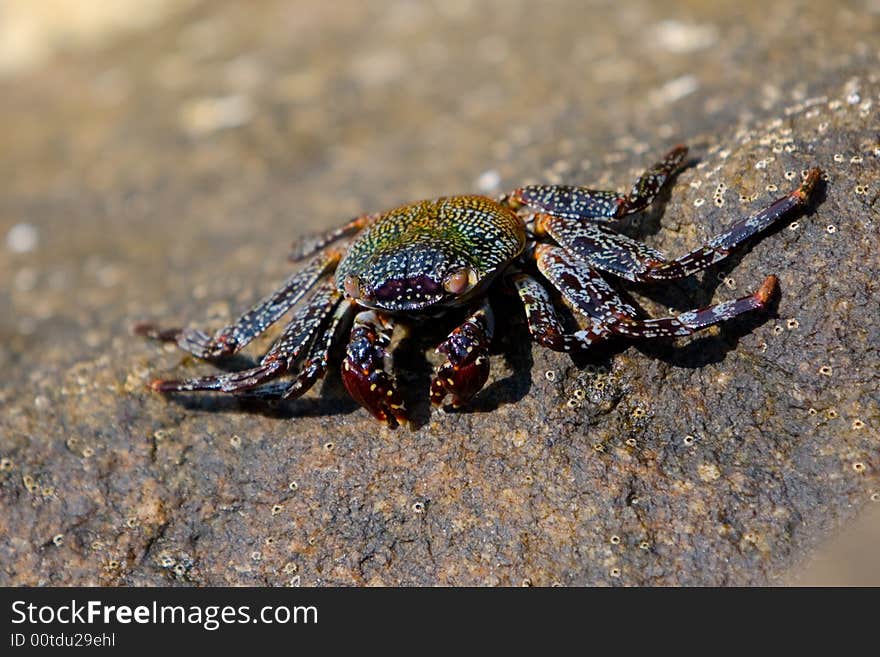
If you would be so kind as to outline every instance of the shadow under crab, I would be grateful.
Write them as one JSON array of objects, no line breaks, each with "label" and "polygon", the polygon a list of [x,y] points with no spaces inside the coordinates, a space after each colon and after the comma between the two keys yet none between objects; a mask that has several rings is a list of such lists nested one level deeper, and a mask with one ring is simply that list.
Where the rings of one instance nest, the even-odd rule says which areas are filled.
[{"label": "shadow under crab", "polygon": [[[350,397],[392,428],[409,419],[400,389],[391,372],[391,341],[396,322],[436,328],[439,319],[464,318],[436,349],[444,358],[430,381],[430,402],[441,406],[449,395],[452,409],[466,405],[486,383],[489,373],[489,350],[496,324],[490,292],[507,289],[516,294],[523,308],[532,339],[553,350],[578,353],[616,336],[639,339],[683,336],[769,305],[777,284],[776,276],[768,276],[758,290],[749,295],[668,317],[646,318],[606,281],[607,273],[634,283],[665,282],[684,278],[723,260],[737,247],[807,203],[820,178],[820,170],[811,168],[800,187],[724,231],[700,247],[676,259],[667,259],[662,253],[617,231],[617,220],[648,208],[684,160],[688,149],[678,145],[638,178],[628,195],[573,186],[524,186],[496,200],[480,196],[457,196],[417,202],[382,213],[361,215],[339,228],[301,243],[291,256],[294,261],[309,261],[279,288],[212,337],[196,329],[160,329],[147,323],[136,327],[139,334],[174,343],[201,359],[217,359],[232,356],[280,319],[308,294],[268,352],[251,368],[180,381],[156,380],[150,386],[158,392],[216,391],[265,399],[292,399],[301,396],[326,374],[342,336],[349,335],[341,365],[342,381]],[[556,294],[577,319],[578,329],[569,332],[557,313]]]}]

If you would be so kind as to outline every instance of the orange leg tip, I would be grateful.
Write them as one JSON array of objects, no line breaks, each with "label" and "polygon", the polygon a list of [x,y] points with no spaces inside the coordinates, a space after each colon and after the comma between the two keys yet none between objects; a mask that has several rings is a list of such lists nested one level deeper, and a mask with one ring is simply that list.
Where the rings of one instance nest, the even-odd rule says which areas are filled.
[{"label": "orange leg tip", "polygon": [[757,291],[754,296],[762,305],[767,303],[778,288],[778,278],[774,275],[769,275],[764,281],[761,286]]},{"label": "orange leg tip", "polygon": [[807,200],[812,193],[821,178],[822,173],[820,169],[815,167],[808,171],[807,175],[800,187],[792,194],[796,195],[803,203]]},{"label": "orange leg tip", "polygon": [[163,393],[175,391],[179,390],[178,386],[180,382],[158,379],[157,379],[148,384],[148,388],[155,392]]}]

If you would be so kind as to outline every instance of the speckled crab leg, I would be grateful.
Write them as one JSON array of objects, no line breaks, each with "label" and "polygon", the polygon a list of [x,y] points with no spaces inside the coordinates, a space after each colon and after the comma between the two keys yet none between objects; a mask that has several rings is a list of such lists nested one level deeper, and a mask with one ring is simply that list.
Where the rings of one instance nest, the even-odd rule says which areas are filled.
[{"label": "speckled crab leg", "polygon": [[381,216],[381,214],[371,213],[358,216],[344,225],[316,235],[305,236],[295,241],[291,246],[291,250],[287,257],[293,262],[299,262],[344,238],[354,235],[368,226]]},{"label": "speckled crab leg", "polygon": [[754,294],[737,299],[682,313],[674,317],[640,319],[634,307],[624,302],[598,271],[576,260],[560,248],[548,245],[539,245],[536,250],[536,257],[539,270],[560,292],[569,305],[580,314],[607,327],[610,332],[637,338],[648,338],[689,335],[698,330],[741,314],[765,307],[777,286],[776,276],[769,276]]},{"label": "speckled crab leg", "polygon": [[635,183],[628,195],[623,196],[617,192],[590,189],[585,187],[564,185],[532,185],[519,188],[512,192],[506,200],[508,205],[516,209],[527,206],[540,212],[566,219],[575,220],[595,218],[615,219],[642,210],[650,204],[686,156],[688,149],[680,144],[667,153],[662,160],[643,173]]},{"label": "speckled crab leg", "polygon": [[348,300],[343,300],[337,307],[323,331],[314,341],[300,367],[299,371],[294,378],[271,382],[240,392],[241,396],[265,399],[296,399],[310,390],[318,380],[324,377],[329,365],[330,352],[341,328],[346,322],[357,306]]},{"label": "speckled crab leg", "polygon": [[159,392],[174,392],[208,390],[232,393],[253,388],[288,372],[310,347],[325,320],[335,309],[343,297],[331,283],[327,281],[317,289],[303,308],[298,311],[290,321],[282,334],[260,361],[259,366],[245,370],[179,381],[171,380],[156,380],[150,387]]},{"label": "speckled crab leg", "polygon": [[277,290],[266,297],[231,324],[218,330],[212,337],[197,329],[160,329],[151,324],[139,324],[134,329],[137,334],[164,341],[176,342],[180,348],[202,359],[214,359],[235,354],[279,319],[305,295],[319,280],[336,267],[342,254],[336,250],[328,250],[315,258],[304,267],[289,277]]},{"label": "speckled crab leg", "polygon": [[575,222],[563,217],[542,214],[535,218],[535,234],[548,234],[573,254],[598,268],[634,282],[643,282],[676,279],[698,272],[728,256],[731,251],[750,237],[766,229],[795,209],[805,205],[820,178],[820,169],[811,169],[800,187],[749,217],[738,222],[697,249],[674,260],[669,260],[660,252],[644,244],[618,233],[606,225],[587,222]]},{"label": "speckled crab leg", "polygon": [[396,387],[394,379],[388,372],[391,368],[391,359],[387,349],[390,344],[394,325],[390,317],[372,310],[366,310],[355,316],[348,345],[342,367],[342,378],[345,386],[352,398],[379,420],[387,423],[390,428],[395,428],[407,420],[402,398]]},{"label": "speckled crab leg", "polygon": [[535,341],[550,349],[561,352],[582,351],[606,338],[610,333],[607,327],[597,321],[591,321],[588,327],[573,333],[566,333],[555,311],[549,294],[536,279],[526,273],[515,273],[509,277],[516,289],[524,306],[529,330]]},{"label": "speckled crab leg", "polygon": [[484,300],[481,306],[450,334],[446,340],[437,347],[437,352],[445,355],[447,360],[438,367],[430,389],[430,398],[433,405],[440,405],[449,393],[452,397],[452,408],[459,408],[471,399],[484,386],[489,374],[490,368],[488,349],[494,330],[494,316],[488,300]]},{"label": "speckled crab leg", "polygon": [[289,387],[281,396],[286,399],[294,399],[300,397],[312,387],[318,379],[323,378],[329,366],[330,353],[338,333],[349,317],[357,306],[348,300],[344,300],[337,308],[322,335],[318,337],[304,362],[300,372]]}]

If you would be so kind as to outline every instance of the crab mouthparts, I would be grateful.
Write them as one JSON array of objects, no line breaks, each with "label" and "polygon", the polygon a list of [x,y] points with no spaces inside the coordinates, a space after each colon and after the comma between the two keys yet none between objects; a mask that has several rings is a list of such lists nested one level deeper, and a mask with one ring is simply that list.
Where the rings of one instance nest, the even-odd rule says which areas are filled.
[{"label": "crab mouthparts", "polygon": [[419,275],[412,277],[389,280],[374,289],[370,296],[378,303],[387,308],[404,310],[420,308],[431,304],[439,300],[446,294],[442,284],[426,275]]}]

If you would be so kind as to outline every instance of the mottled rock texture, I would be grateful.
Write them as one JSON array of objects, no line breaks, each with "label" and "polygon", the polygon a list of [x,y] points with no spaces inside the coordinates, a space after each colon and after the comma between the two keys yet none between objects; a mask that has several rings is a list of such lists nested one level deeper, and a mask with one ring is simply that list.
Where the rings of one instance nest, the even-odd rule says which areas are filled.
[{"label": "mottled rock texture", "polygon": [[[880,218],[880,130],[876,3],[747,2],[712,7],[688,2],[577,3],[374,3],[341,11],[330,3],[260,1],[203,4],[157,28],[0,82],[0,230],[5,238],[0,287],[0,584],[567,584],[749,584],[779,581],[816,543],[880,495],[878,258]],[[145,318],[215,328],[287,275],[286,248],[293,237],[408,200],[459,192],[492,193],[531,181],[572,182],[622,189],[655,157],[680,140],[692,145],[693,160],[657,206],[628,225],[628,233],[677,255],[798,184],[803,169],[818,165],[828,181],[810,210],[707,273],[670,286],[624,287],[654,316],[741,295],[775,272],[782,286],[774,312],[731,323],[676,343],[615,343],[582,362],[529,345],[514,305],[506,310],[489,384],[469,413],[428,413],[428,372],[418,335],[403,344],[397,364],[416,412],[417,430],[388,431],[346,399],[337,375],[303,400],[272,408],[207,396],[166,399],[144,388],[154,375],[188,375],[213,369],[129,334],[130,323]]]}]

